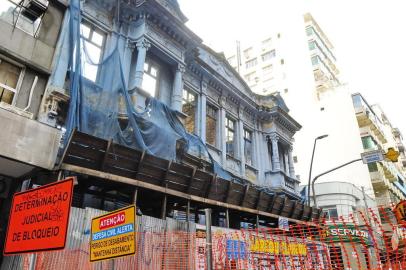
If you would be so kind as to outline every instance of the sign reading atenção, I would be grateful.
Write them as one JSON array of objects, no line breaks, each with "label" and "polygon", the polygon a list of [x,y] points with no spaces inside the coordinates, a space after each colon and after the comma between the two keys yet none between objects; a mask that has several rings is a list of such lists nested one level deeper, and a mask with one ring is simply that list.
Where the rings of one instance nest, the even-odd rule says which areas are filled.
[{"label": "sign reading aten\u00e7\u00e3o", "polygon": [[68,179],[39,187],[34,189],[14,194],[9,220],[4,250],[4,255],[9,255],[21,253],[63,249],[65,246],[73,189],[73,177]]},{"label": "sign reading aten\u00e7\u00e3o", "polygon": [[132,206],[126,207],[92,219],[91,227],[90,250],[90,260],[91,262],[135,254],[135,207],[133,204]]}]

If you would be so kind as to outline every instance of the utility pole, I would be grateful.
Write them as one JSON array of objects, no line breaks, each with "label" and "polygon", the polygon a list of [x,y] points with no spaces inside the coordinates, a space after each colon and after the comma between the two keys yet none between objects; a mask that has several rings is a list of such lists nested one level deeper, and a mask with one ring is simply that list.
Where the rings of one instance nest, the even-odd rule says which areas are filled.
[{"label": "utility pole", "polygon": [[368,209],[369,209],[366,198],[366,195],[364,186],[361,186],[362,191],[363,195],[363,199],[365,207],[366,214],[368,221],[371,227],[371,224],[372,226],[371,220],[370,218]]}]

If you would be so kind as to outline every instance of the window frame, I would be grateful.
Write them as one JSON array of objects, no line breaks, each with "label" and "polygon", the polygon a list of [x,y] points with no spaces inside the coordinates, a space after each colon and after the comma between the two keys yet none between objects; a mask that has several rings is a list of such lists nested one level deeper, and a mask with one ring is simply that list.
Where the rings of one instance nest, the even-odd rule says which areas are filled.
[{"label": "window frame", "polygon": [[[219,115],[219,109],[214,105],[208,102],[206,104],[206,112],[205,129],[206,133],[205,136],[206,140],[206,144],[207,144],[216,148],[218,148],[219,134],[218,135]],[[207,118],[210,118],[214,120],[215,122],[215,135],[214,144],[208,142],[207,139],[208,136],[207,135],[208,130],[207,127]],[[209,113],[211,111],[214,113]],[[209,109],[210,107],[210,111]]]},{"label": "window frame", "polygon": [[262,62],[266,62],[271,60],[272,59],[276,57],[276,53],[275,49],[273,49],[267,52],[262,54],[261,56]]},{"label": "window frame", "polygon": [[[91,45],[96,47],[100,49],[100,53],[99,58],[97,64],[101,63],[103,61],[104,57],[105,46],[107,41],[108,33],[90,21],[84,18],[83,18],[81,22],[80,23],[80,44],[84,47],[80,49],[85,51],[83,52],[86,52],[85,45],[86,42],[90,43]],[[83,73],[86,63],[85,61],[83,64],[81,62],[82,68],[82,76],[86,79],[95,83],[99,80],[100,72],[99,66],[96,66],[96,73],[94,82],[91,78],[86,77]],[[96,43],[92,40],[93,38],[94,32],[102,36],[102,44],[100,45]],[[82,34],[82,25],[88,28],[89,28],[89,35],[90,36],[86,37]],[[93,58],[92,61],[94,60]]]},{"label": "window frame", "polygon": [[[226,154],[234,158],[236,158],[237,153],[236,144],[236,120],[229,115],[226,115],[225,120],[225,136],[226,150]],[[232,133],[232,138],[233,136],[232,143],[232,153],[229,149],[227,145],[228,145],[229,139],[228,141],[229,135],[229,133]],[[232,126],[230,126],[230,123],[232,123]]]},{"label": "window frame", "polygon": [[[245,163],[249,165],[250,166],[254,166],[254,162],[253,157],[254,157],[253,148],[254,150],[253,143],[253,131],[250,129],[246,127],[243,127],[243,136],[244,148],[244,152],[243,154],[245,158]],[[250,154],[251,152],[250,162],[247,162],[246,149],[246,142],[249,142],[250,144]],[[249,138],[245,135],[249,134]]]},{"label": "window frame", "polygon": [[[183,113],[188,116],[185,118],[192,116],[184,112],[184,106],[186,106],[188,105],[193,107],[194,108],[193,129],[192,133],[194,133],[196,132],[197,124],[196,118],[197,112],[197,104],[198,94],[187,87],[183,87],[182,92],[182,113]],[[191,95],[193,98],[193,100],[190,100]],[[186,118],[185,120],[185,125],[186,123]],[[185,96],[185,92],[186,94],[186,99]]]},{"label": "window frame", "polygon": [[[158,98],[159,96],[159,78],[162,66],[156,61],[150,57],[146,57],[144,64],[143,71],[143,82],[144,84],[145,74],[146,74],[154,79],[155,79],[155,84],[154,95],[151,95],[149,91],[143,88],[143,85],[141,85],[141,89],[146,93],[151,96],[155,98]],[[154,67],[156,70],[156,74],[155,76],[150,72],[152,67]],[[148,65],[147,72],[145,69],[145,65]]]},{"label": "window frame", "polygon": [[[257,57],[254,58],[249,60],[245,62],[245,66],[247,70],[248,69],[255,67],[257,64],[258,66],[258,61]],[[252,66],[251,64],[252,62]]]},{"label": "window frame", "polygon": [[0,87],[2,87],[9,91],[13,92],[14,94],[13,99],[10,105],[12,106],[16,106],[17,98],[21,89],[22,84],[25,74],[26,69],[25,65],[24,65],[9,58],[1,54],[0,55],[0,63],[3,61],[7,62],[21,69],[20,72],[18,79],[17,78],[16,88],[14,89],[9,86],[5,85],[2,83],[0,83]]},{"label": "window frame", "polygon": [[334,211],[335,210],[337,214],[337,217],[334,217],[336,221],[339,218],[337,206],[331,206],[329,207],[323,207],[323,211],[322,209],[323,214],[326,213],[327,213],[326,218],[330,220],[332,219],[331,216],[331,215],[330,211]]}]

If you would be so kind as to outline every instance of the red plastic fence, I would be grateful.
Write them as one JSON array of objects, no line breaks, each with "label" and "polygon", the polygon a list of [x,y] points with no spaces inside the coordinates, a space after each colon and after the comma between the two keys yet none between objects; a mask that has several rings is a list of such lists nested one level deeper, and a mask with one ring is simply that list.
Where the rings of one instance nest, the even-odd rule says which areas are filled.
[{"label": "red plastic fence", "polygon": [[[406,229],[398,225],[393,214],[393,206],[382,207],[360,211],[349,216],[327,219],[314,223],[289,225],[289,230],[283,230],[276,228],[261,228],[253,230],[238,230],[216,227],[212,227],[212,261],[213,269],[220,270],[242,269],[246,270],[251,269],[344,269],[379,269],[406,270]],[[207,270],[206,252],[208,245],[206,241],[204,229],[196,232],[173,231],[165,232],[139,232],[136,237],[137,245],[137,251],[135,255],[102,262],[89,263],[89,245],[87,241],[82,242],[79,248],[68,248],[62,251],[38,253],[33,261],[33,254],[28,254],[14,257],[14,261],[8,267],[3,265],[1,269],[138,269],[168,270],[183,269]],[[77,237],[76,234],[68,237]],[[29,267],[34,264],[34,268]]]}]

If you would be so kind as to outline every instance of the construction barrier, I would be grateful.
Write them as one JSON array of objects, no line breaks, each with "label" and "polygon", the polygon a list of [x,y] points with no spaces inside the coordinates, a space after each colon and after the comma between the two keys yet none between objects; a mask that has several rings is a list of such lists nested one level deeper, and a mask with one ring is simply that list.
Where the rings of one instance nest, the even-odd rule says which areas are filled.
[{"label": "construction barrier", "polygon": [[314,223],[292,224],[287,228],[265,228],[236,230],[227,228],[212,227],[212,243],[207,243],[205,226],[170,219],[162,220],[145,216],[137,217],[136,248],[136,255],[91,263],[89,257],[90,220],[104,212],[97,210],[72,208],[72,216],[69,227],[67,244],[65,250],[5,257],[1,269],[37,269],[137,269],[170,270],[174,269],[207,270],[207,246],[212,245],[212,265],[214,270],[249,269],[341,269],[345,270],[356,269],[388,269],[397,270],[406,269],[406,229],[399,225],[393,213],[394,205],[385,207],[380,207],[366,211],[359,211],[352,215],[333,219],[324,219]]}]

